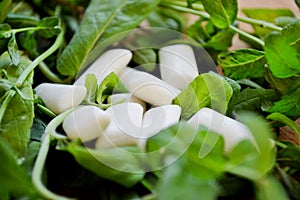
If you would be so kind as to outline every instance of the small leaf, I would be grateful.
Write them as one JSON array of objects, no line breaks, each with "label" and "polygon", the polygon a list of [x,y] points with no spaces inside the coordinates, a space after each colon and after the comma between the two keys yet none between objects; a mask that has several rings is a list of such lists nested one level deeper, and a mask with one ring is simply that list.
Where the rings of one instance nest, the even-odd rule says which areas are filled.
[{"label": "small leaf", "polygon": [[156,66],[157,57],[155,51],[152,49],[138,49],[134,51],[133,52],[133,61],[139,65],[145,70],[150,72],[154,70]]},{"label": "small leaf", "polygon": [[213,0],[215,1],[207,0],[202,0],[203,6],[206,11],[211,17],[211,19],[215,26],[219,28],[225,28],[232,24],[236,18],[238,9],[237,0]]},{"label": "small leaf", "polygon": [[46,38],[50,38],[59,34],[61,31],[60,25],[59,18],[55,17],[48,17],[44,18],[39,22],[37,26],[38,30],[38,34],[43,37]]},{"label": "small leaf", "polygon": [[5,24],[0,24],[0,39],[5,38],[3,39],[7,39],[10,38],[12,34],[11,32],[11,28],[9,24],[3,23]]},{"label": "small leaf", "polygon": [[127,92],[126,88],[124,86],[121,82],[116,74],[112,72],[105,78],[99,86],[97,92],[96,101],[101,105],[103,104],[108,97],[109,96],[115,92]]},{"label": "small leaf", "polygon": [[4,0],[0,2],[0,11],[1,9],[0,16],[0,23],[2,23],[5,19],[7,15],[7,14],[10,10],[10,7],[12,3],[12,0]]},{"label": "small leaf", "polygon": [[174,10],[166,8],[163,8],[157,7],[149,16],[147,19],[151,27],[160,27],[167,28],[173,30],[181,31],[184,29],[186,21],[186,18],[180,13]]},{"label": "small leaf", "polygon": [[25,32],[21,34],[20,35],[20,41],[19,41],[21,46],[28,52],[31,58],[35,58],[40,55],[37,49],[38,47],[37,40],[36,40],[34,32],[30,31],[26,32]]},{"label": "small leaf", "polygon": [[17,66],[20,62],[20,54],[18,48],[18,47],[15,36],[14,34],[9,41],[8,46],[8,52],[12,61],[13,64]]},{"label": "small leaf", "polygon": [[186,32],[188,36],[192,38],[198,42],[199,43],[203,45],[204,45],[206,41],[208,41],[211,37],[210,35],[202,25],[203,19],[201,18],[198,20],[190,26],[188,27]]},{"label": "small leaf", "polygon": [[95,75],[96,74],[88,74],[86,75],[85,86],[87,90],[87,93],[85,99],[85,101],[92,103],[94,103],[96,99],[97,87],[98,87],[97,83],[97,79]]},{"label": "small leaf", "polygon": [[214,35],[209,39],[205,45],[205,47],[212,47],[213,49],[221,51],[224,50],[228,49],[232,44],[232,40],[234,33],[231,29],[227,28],[222,30],[221,30]]},{"label": "small leaf", "polygon": [[234,79],[255,78],[263,77],[265,71],[264,66],[266,62],[265,57],[263,52],[253,49],[241,49],[233,51],[227,52],[226,52],[219,54],[218,58],[218,62],[221,66],[224,72],[225,76],[227,76]]},{"label": "small leaf", "polygon": [[290,43],[282,37],[280,33],[275,32],[270,34],[265,38],[265,46],[264,48],[266,56],[270,69],[274,76],[278,77],[279,78],[287,78],[295,75],[299,73],[300,71],[300,57],[296,47],[290,46]]},{"label": "small leaf", "polygon": [[215,110],[221,113],[226,113],[228,103],[232,95],[233,91],[230,85],[226,82],[224,78],[217,74],[212,72],[202,74],[197,77],[173,100],[173,103],[179,105],[182,109],[182,119],[188,119],[200,109],[204,107],[210,107]]}]

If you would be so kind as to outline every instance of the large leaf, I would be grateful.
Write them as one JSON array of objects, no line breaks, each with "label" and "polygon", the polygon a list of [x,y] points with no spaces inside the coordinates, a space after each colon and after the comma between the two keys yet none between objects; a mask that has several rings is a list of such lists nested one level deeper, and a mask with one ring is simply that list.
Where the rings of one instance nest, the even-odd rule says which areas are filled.
[{"label": "large leaf", "polygon": [[299,73],[300,71],[300,59],[299,52],[295,46],[291,46],[289,41],[282,37],[283,36],[279,33],[274,32],[274,33],[269,34],[265,40],[265,46],[264,48],[266,56],[270,69],[274,76],[278,77],[279,78],[287,78],[295,75]]},{"label": "large leaf", "polygon": [[[32,82],[33,74],[31,74],[25,82],[20,90],[27,99],[26,100],[18,93],[13,97],[5,111],[3,118],[0,125],[0,135],[8,141],[15,151],[18,157],[24,156],[30,136],[30,129],[32,125],[33,121],[34,114],[33,97]],[[29,65],[30,61],[25,57],[21,57],[20,64],[17,66],[11,64],[5,67],[8,75],[8,81],[15,82],[24,69]],[[4,54],[7,56],[9,54]]]},{"label": "large leaf", "polygon": [[[113,0],[115,1],[107,0],[92,0],[89,5],[82,20],[79,28],[66,48],[58,59],[57,68],[61,74],[71,76],[76,76],[78,70],[82,68],[84,63],[86,60],[88,55],[95,45],[97,43],[104,41],[114,35],[134,28],[144,20],[151,11],[155,8],[159,1],[160,0]],[[122,37],[118,38],[122,40]]]},{"label": "large leaf", "polygon": [[263,77],[264,73],[264,66],[266,62],[265,59],[264,54],[263,52],[252,49],[239,49],[241,50],[237,50],[229,52],[221,53],[218,57],[218,63],[221,65],[225,75],[231,78],[235,79],[252,78],[256,78]]},{"label": "large leaf", "polygon": [[7,142],[0,136],[0,155],[1,153],[0,162],[1,162],[0,169],[1,173],[0,174],[0,180],[1,184],[0,191],[1,199],[11,199],[18,198],[26,196],[31,196],[31,198],[34,198],[35,190],[32,185],[28,176],[26,173],[26,170],[21,167],[18,163],[13,150]]},{"label": "large leaf", "polygon": [[6,17],[6,16],[9,11],[12,1],[13,0],[4,0],[0,2],[0,11],[1,9],[0,16],[0,23],[2,23]]},{"label": "large leaf", "polygon": [[179,105],[182,109],[182,119],[188,119],[200,109],[204,107],[210,107],[215,110],[219,111],[221,113],[226,113],[228,103],[232,95],[233,91],[229,83],[222,77],[215,73],[211,72],[209,73],[205,73],[200,75],[193,80],[173,101],[173,103]]},{"label": "large leaf", "polygon": [[116,148],[104,150],[99,150],[89,149],[85,147],[80,146],[75,143],[70,143],[66,148],[67,151],[71,153],[79,164],[101,177],[118,183],[123,185],[127,187],[130,187],[134,185],[142,179],[144,175],[144,170],[142,164],[142,160],[140,160],[139,153],[131,151],[127,149]]},{"label": "large leaf", "polygon": [[210,14],[212,22],[219,28],[225,28],[232,24],[236,18],[238,9],[237,0],[213,0],[215,1],[207,0],[202,0],[203,5],[206,12]]}]

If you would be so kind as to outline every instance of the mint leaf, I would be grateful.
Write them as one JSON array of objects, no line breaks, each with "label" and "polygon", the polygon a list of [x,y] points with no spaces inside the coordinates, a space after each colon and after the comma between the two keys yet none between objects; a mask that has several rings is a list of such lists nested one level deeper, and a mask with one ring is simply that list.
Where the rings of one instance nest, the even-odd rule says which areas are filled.
[{"label": "mint leaf", "polygon": [[197,77],[173,100],[173,103],[179,105],[182,109],[182,119],[188,119],[200,109],[204,107],[209,107],[220,112],[221,113],[225,113],[227,109],[228,103],[232,95],[233,91],[231,87],[227,81],[222,77],[215,73],[211,72],[202,74]]},{"label": "mint leaf", "polygon": [[278,112],[287,116],[294,117],[298,117],[300,113],[300,97],[299,99],[300,93],[300,80],[299,78],[292,82],[291,87],[288,92],[284,95],[282,97],[280,101],[275,102],[274,106],[269,109],[268,112],[274,113],[272,112]]},{"label": "mint leaf", "polygon": [[253,89],[247,88],[233,96],[228,107],[228,114],[232,114],[233,111],[239,111],[243,110],[254,111],[261,111],[265,102],[273,102],[278,99],[279,94],[274,90],[270,89]]},{"label": "mint leaf", "polygon": [[209,39],[205,45],[205,47],[210,47],[216,50],[218,50],[220,51],[228,49],[232,44],[232,40],[234,33],[231,29],[227,28],[222,30],[221,30],[214,35]]},{"label": "mint leaf", "polygon": [[281,34],[276,32],[274,32],[270,34],[265,38],[265,46],[264,48],[266,56],[270,69],[274,76],[278,77],[279,78],[287,78],[295,75],[299,73],[300,71],[300,59],[299,52],[296,47],[290,45],[290,42],[283,38]]},{"label": "mint leaf", "polygon": [[219,54],[218,58],[218,62],[221,66],[224,72],[225,76],[235,79],[254,78],[258,78],[263,77],[265,71],[264,66],[266,62],[264,54],[264,52],[253,49],[241,49],[233,51],[227,52],[226,52]]},{"label": "mint leaf", "polygon": [[[112,36],[134,28],[141,23],[156,6],[159,2],[159,0],[117,0],[113,1],[109,0],[92,0],[85,11],[85,14],[78,29],[72,38],[68,46],[64,50],[57,62],[57,69],[61,74],[69,76],[75,76],[82,67],[92,49],[93,49],[97,42],[100,43],[106,40]],[[119,40],[126,35],[123,36],[118,38]]]},{"label": "mint leaf", "polygon": [[281,33],[283,38],[291,45],[300,45],[300,34],[298,30],[300,29],[300,21],[296,21],[296,22],[288,24],[288,25],[284,27]]},{"label": "mint leaf", "polygon": [[215,1],[207,0],[202,0],[203,5],[206,12],[210,15],[211,19],[215,26],[219,28],[225,28],[232,24],[236,18],[238,9],[237,0],[213,0]]}]

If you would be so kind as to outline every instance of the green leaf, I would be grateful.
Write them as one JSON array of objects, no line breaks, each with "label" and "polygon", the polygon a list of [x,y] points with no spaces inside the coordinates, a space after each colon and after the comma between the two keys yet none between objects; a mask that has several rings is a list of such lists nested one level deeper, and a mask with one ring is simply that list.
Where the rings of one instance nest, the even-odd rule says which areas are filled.
[{"label": "green leaf", "polygon": [[187,28],[186,34],[190,37],[197,41],[199,43],[203,45],[211,38],[210,34],[204,28],[202,24],[203,21],[205,21],[201,18],[195,22]]},{"label": "green leaf", "polygon": [[0,17],[0,23],[2,23],[5,19],[10,9],[10,8],[12,1],[13,0],[4,0],[0,2],[0,11],[1,9]]},{"label": "green leaf", "polygon": [[271,120],[278,121],[290,127],[294,132],[300,136],[300,129],[294,121],[282,114],[278,113],[273,113],[269,115],[265,118]]},{"label": "green leaf", "polygon": [[[258,8],[245,8],[247,9],[242,9],[243,12],[247,17],[264,21],[274,23],[276,18],[284,16],[290,17],[294,17],[294,15],[292,11],[288,9],[278,9]],[[262,38],[266,36],[270,31],[271,30],[257,26],[254,25],[253,27],[255,31],[256,35],[257,35]]]},{"label": "green leaf", "polygon": [[185,26],[186,20],[182,14],[174,10],[166,8],[163,8],[157,7],[149,16],[147,19],[151,27],[161,27],[173,30],[181,31],[183,30]]},{"label": "green leaf", "polygon": [[212,200],[217,199],[218,195],[220,191],[220,188],[215,177],[211,177],[210,179],[206,178],[207,174],[207,170],[190,162],[183,162],[182,159],[177,161],[173,164],[165,169],[162,177],[161,178],[159,192],[158,190],[159,199],[179,199],[194,200],[195,198],[199,199]]},{"label": "green leaf", "polygon": [[60,22],[59,18],[55,17],[45,17],[39,22],[37,26],[38,30],[38,34],[43,37],[46,38],[50,38],[57,35],[61,32],[60,23]]},{"label": "green leaf", "polygon": [[[7,140],[15,151],[16,155],[20,157],[24,156],[30,137],[30,129],[32,125],[33,121],[34,113],[34,106],[32,100],[26,100],[21,97],[18,93],[16,93],[6,109],[2,120],[0,126],[0,136]],[[9,65],[5,67],[8,77],[9,81],[15,82],[19,76],[28,65],[31,61],[24,57],[21,57],[21,60],[19,66]],[[20,89],[22,92],[24,94],[31,99],[33,99],[32,81],[33,77],[33,72],[27,79]]]},{"label": "green leaf", "polygon": [[156,65],[157,58],[156,53],[154,50],[155,49],[137,49],[133,51],[133,61],[139,65],[140,66],[147,71],[151,72],[152,71],[155,69]]},{"label": "green leaf", "polygon": [[209,0],[202,0],[203,5],[205,10],[211,17],[211,19],[215,26],[219,28],[225,28],[232,24],[236,18],[238,9],[237,0],[215,0],[213,1]]},{"label": "green leaf", "polygon": [[288,200],[290,199],[284,188],[281,184],[276,178],[272,176],[268,176],[256,183],[256,198],[259,200],[267,200],[277,199],[284,200]]},{"label": "green leaf", "polygon": [[102,178],[110,180],[118,183],[126,187],[131,187],[133,186],[142,179],[144,175],[144,171],[140,154],[129,149],[113,148],[114,149],[99,150],[89,149],[85,147],[79,145],[75,143],[71,143],[67,145],[65,150],[71,153],[79,164]]},{"label": "green leaf", "polygon": [[94,103],[96,99],[97,90],[98,86],[97,83],[97,79],[95,75],[96,74],[88,74],[86,75],[85,86],[87,90],[87,93],[85,99],[85,101],[92,103]]},{"label": "green leaf", "polygon": [[128,92],[124,85],[122,84],[117,75],[113,72],[112,72],[102,81],[98,88],[97,93],[96,100],[101,106],[109,96],[113,94],[113,92]]},{"label": "green leaf", "polygon": [[8,52],[12,61],[13,64],[17,66],[20,62],[20,54],[18,48],[18,47],[14,33],[13,35],[9,41],[8,46]]},{"label": "green leaf", "polygon": [[300,80],[299,78],[297,79],[291,83],[291,86],[286,94],[282,96],[281,100],[275,102],[274,106],[269,109],[268,112],[274,113],[272,112],[278,112],[287,116],[294,117],[299,117],[300,113],[300,97],[299,99],[300,93]]},{"label": "green leaf", "polygon": [[13,150],[5,140],[0,135],[0,155],[1,153],[0,162],[1,162],[0,169],[1,173],[0,174],[1,189],[0,190],[1,198],[2,198],[4,194],[9,198],[6,199],[22,198],[20,197],[28,196],[30,195],[33,199],[34,197],[35,189],[32,184],[24,169],[19,165],[16,156],[15,158],[15,153]]},{"label": "green leaf", "polygon": [[[85,12],[85,14],[78,29],[72,38],[68,46],[64,50],[57,62],[57,69],[62,75],[75,76],[82,67],[90,52],[97,43],[99,44],[112,36],[134,28],[141,23],[156,6],[159,2],[159,0],[117,0],[113,1],[107,0],[92,0]],[[123,38],[120,36],[119,40]]]},{"label": "green leaf", "polygon": [[205,45],[205,47],[210,47],[216,50],[218,50],[220,51],[228,49],[232,44],[232,40],[234,33],[231,29],[227,28],[222,30],[221,30],[214,35],[210,38]]},{"label": "green leaf", "polygon": [[188,119],[200,109],[204,107],[209,107],[221,113],[226,113],[228,103],[232,95],[233,91],[231,87],[227,81],[222,77],[215,73],[211,72],[202,74],[197,77],[173,100],[173,103],[179,105],[182,109],[182,119]]},{"label": "green leaf", "polygon": [[245,112],[241,111],[238,115],[237,120],[240,121],[246,125],[249,129],[254,137],[258,150],[259,154],[258,152],[257,158],[255,163],[256,165],[254,169],[261,173],[263,175],[265,175],[271,170],[275,163],[276,151],[275,152],[276,149],[270,139],[274,139],[275,135],[267,121],[261,116],[253,112]]},{"label": "green leaf", "polygon": [[278,78],[273,75],[269,69],[267,69],[265,74],[264,76],[266,81],[272,86],[281,93],[283,94],[287,92],[292,81],[293,80],[288,78],[284,79]]},{"label": "green leaf", "polygon": [[290,43],[282,37],[280,33],[275,32],[270,34],[265,38],[265,47],[264,47],[266,58],[268,62],[270,69],[274,76],[278,77],[279,78],[287,78],[295,75],[299,73],[300,71],[300,57],[296,47],[290,46]]},{"label": "green leaf", "polygon": [[290,167],[291,169],[295,169],[300,170],[300,147],[295,144],[291,142],[285,141],[280,141],[286,145],[286,148],[280,149],[278,152],[277,159],[280,164]]},{"label": "green leaf", "polygon": [[253,89],[247,88],[238,94],[233,96],[228,107],[229,107],[228,112],[230,114],[234,111],[246,110],[250,111],[261,111],[263,103],[266,102],[272,102],[276,101],[277,98],[278,100],[278,94],[275,90],[269,89]]},{"label": "green leaf", "polygon": [[281,33],[283,38],[291,45],[300,45],[300,34],[298,30],[300,29],[300,22],[298,19],[298,21],[291,23],[284,27]]},{"label": "green leaf", "polygon": [[37,58],[35,57],[39,56],[38,47],[37,41],[35,37],[34,31],[30,31],[22,33],[19,37],[20,38],[19,43],[29,54],[30,57],[33,58]]},{"label": "green leaf", "polygon": [[11,28],[9,24],[3,23],[5,24],[0,24],[0,39],[6,39],[10,38],[12,34],[11,33]]},{"label": "green leaf", "polygon": [[226,52],[219,54],[218,58],[218,62],[221,66],[224,72],[225,76],[235,79],[254,78],[258,78],[263,77],[265,71],[264,66],[266,62],[264,54],[265,53],[254,49],[240,49],[234,51]]}]

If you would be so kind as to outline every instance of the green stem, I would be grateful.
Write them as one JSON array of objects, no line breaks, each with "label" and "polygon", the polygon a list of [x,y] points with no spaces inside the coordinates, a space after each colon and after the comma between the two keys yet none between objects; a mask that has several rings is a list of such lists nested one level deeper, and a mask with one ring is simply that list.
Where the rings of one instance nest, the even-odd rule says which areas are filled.
[{"label": "green stem", "polygon": [[1,124],[3,117],[5,113],[7,107],[12,99],[16,93],[17,92],[13,90],[9,90],[5,95],[6,96],[1,106],[0,111],[0,124]]},{"label": "green stem", "polygon": [[42,181],[42,175],[45,163],[49,149],[51,141],[51,137],[52,135],[55,139],[62,140],[67,139],[67,137],[56,133],[57,128],[63,121],[75,108],[71,109],[70,109],[59,115],[52,120],[50,122],[47,126],[45,130],[45,132],[40,150],[37,158],[35,162],[32,174],[32,181],[36,188],[40,193],[42,196],[48,199],[53,199],[70,200],[70,198],[58,195],[47,189],[44,185]]},{"label": "green stem", "polygon": [[33,61],[22,73],[17,80],[16,85],[17,83],[17,86],[21,87],[27,78],[28,76],[35,68],[37,66],[45,59],[58,49],[62,43],[64,39],[64,32],[63,29],[56,39],[53,45],[42,54]]},{"label": "green stem", "polygon": [[36,188],[44,198],[49,199],[53,199],[70,200],[70,198],[58,195],[47,189],[44,185],[41,179],[42,176],[45,163],[51,142],[50,135],[51,134],[45,133],[41,146],[39,153],[35,162],[35,163],[32,174],[32,181],[34,185]]},{"label": "green stem", "polygon": [[250,18],[241,16],[238,16],[237,19],[239,21],[247,23],[253,25],[259,26],[263,28],[269,29],[275,31],[282,31],[282,28],[271,23],[264,21]]},{"label": "green stem", "polygon": [[294,132],[298,134],[299,138],[300,136],[300,129],[294,121],[293,121],[289,118],[282,114],[278,113],[273,113],[269,115],[265,118],[267,119],[274,120],[274,121],[278,121],[290,127]]},{"label": "green stem", "polygon": [[[280,31],[283,29],[280,27],[275,25],[275,24],[261,20],[259,20],[251,18],[241,16],[237,16],[236,20],[243,22],[253,25],[260,26],[260,27],[276,31]],[[169,4],[178,6],[183,7],[188,7],[188,5],[186,2],[180,1],[163,0],[163,1],[165,4]],[[204,7],[200,4],[194,3],[191,7],[192,9],[200,11],[204,11]]]},{"label": "green stem", "polygon": [[232,25],[230,25],[229,28],[234,31],[240,35],[245,37],[253,41],[254,42],[255,42],[261,46],[264,46],[265,45],[264,41],[244,31]]},{"label": "green stem", "polygon": [[63,140],[67,139],[67,136],[59,134],[56,131],[57,128],[71,112],[78,108],[79,107],[74,107],[76,108],[72,108],[62,113],[53,119],[47,126],[45,130],[45,132],[53,137],[58,140]]},{"label": "green stem", "polygon": [[[210,17],[208,14],[203,12],[188,8],[176,5],[171,4],[164,2],[160,3],[161,6],[173,9],[178,11],[192,14],[200,16],[206,19],[209,19]],[[260,39],[239,29],[232,25],[230,25],[229,28],[235,32],[257,43],[262,46],[264,46],[264,41],[263,41]]]},{"label": "green stem", "polygon": [[184,12],[200,16],[206,19],[209,19],[210,17],[207,13],[201,12],[196,10],[181,6],[171,4],[169,3],[164,2],[160,3],[161,6],[169,8],[182,12]]},{"label": "green stem", "polygon": [[37,108],[44,113],[50,117],[55,118],[57,115],[47,108],[40,104],[37,104]]},{"label": "green stem", "polygon": [[61,83],[61,84],[70,82],[72,78],[72,77],[64,79],[62,79],[56,74],[52,72],[44,62],[40,62],[42,63],[39,63],[39,68],[42,73],[43,73],[46,78],[53,82],[57,83]]}]

